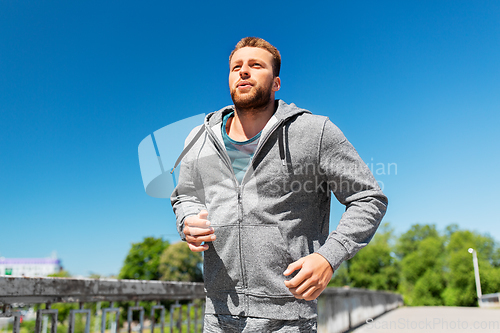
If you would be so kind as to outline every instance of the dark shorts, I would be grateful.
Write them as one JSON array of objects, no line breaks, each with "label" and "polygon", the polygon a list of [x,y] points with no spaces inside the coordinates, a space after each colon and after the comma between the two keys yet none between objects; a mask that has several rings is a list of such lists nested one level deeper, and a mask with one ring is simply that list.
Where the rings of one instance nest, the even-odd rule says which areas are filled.
[{"label": "dark shorts", "polygon": [[265,333],[269,332],[290,333],[317,333],[317,322],[316,318],[310,319],[286,320],[268,319],[264,318],[248,317],[225,315],[205,314],[204,321],[204,333]]}]

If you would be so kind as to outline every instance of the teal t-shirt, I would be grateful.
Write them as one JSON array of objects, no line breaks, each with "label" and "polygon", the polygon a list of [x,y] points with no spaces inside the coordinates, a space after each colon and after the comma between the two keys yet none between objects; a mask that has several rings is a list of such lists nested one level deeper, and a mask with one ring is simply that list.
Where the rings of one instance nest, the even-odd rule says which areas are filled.
[{"label": "teal t-shirt", "polygon": [[262,131],[260,132],[250,139],[242,142],[231,139],[228,135],[226,129],[227,120],[234,115],[234,111],[224,116],[221,131],[226,150],[230,158],[233,170],[240,185],[246,172],[250,164],[258,144],[259,139],[261,135]]}]

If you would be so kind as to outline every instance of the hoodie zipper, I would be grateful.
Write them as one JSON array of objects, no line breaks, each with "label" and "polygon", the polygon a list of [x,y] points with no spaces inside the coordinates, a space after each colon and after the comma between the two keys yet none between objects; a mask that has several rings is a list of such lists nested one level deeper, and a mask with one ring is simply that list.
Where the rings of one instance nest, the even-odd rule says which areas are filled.
[{"label": "hoodie zipper", "polygon": [[[238,228],[239,232],[238,236],[239,246],[239,255],[240,267],[242,274],[241,278],[245,292],[248,292],[248,282],[246,278],[246,270],[244,262],[242,235],[243,210],[242,203],[242,190],[243,184],[248,172],[248,168],[242,180],[242,184],[239,184],[234,173],[231,162],[226,150],[221,145],[212,129],[206,124],[206,129],[220,154],[233,176],[233,182],[237,192],[238,216]],[[252,166],[256,157],[260,152],[270,137],[284,122],[283,118],[275,124],[273,126],[259,142],[259,144],[250,163]]]},{"label": "hoodie zipper", "polygon": [[[248,168],[244,175],[242,179],[242,183],[238,187],[238,209],[239,229],[239,233],[238,237],[240,244],[239,250],[240,258],[240,266],[242,271],[243,277],[242,281],[244,286],[245,292],[248,292],[248,283],[246,277],[246,269],[244,263],[244,258],[242,244],[242,225],[241,227],[243,217],[242,198],[242,187],[250,168]],[[267,141],[274,132],[274,131],[285,121],[281,120],[273,126],[268,132],[265,137],[260,140],[257,148],[249,165],[253,165],[256,157],[260,152]],[[245,305],[245,311],[246,309],[246,303]]]},{"label": "hoodie zipper", "polygon": [[241,273],[241,278],[244,290],[248,290],[248,283],[246,277],[246,270],[244,266],[244,262],[242,246],[242,226],[243,212],[241,199],[242,185],[238,183],[233,169],[231,163],[230,159],[224,147],[222,147],[215,134],[207,124],[206,129],[210,136],[220,155],[223,159],[226,165],[229,169],[233,177],[233,183],[237,193],[238,219],[238,226],[239,258]]}]

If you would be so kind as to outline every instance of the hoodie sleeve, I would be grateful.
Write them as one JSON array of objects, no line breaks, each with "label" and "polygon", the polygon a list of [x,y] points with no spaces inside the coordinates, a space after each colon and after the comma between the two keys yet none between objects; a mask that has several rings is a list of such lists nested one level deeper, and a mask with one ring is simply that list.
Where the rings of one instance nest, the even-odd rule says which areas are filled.
[{"label": "hoodie sleeve", "polygon": [[341,204],[345,205],[346,209],[336,229],[330,234],[325,243],[317,252],[328,260],[335,271],[343,261],[351,258],[372,239],[386,211],[388,201],[368,167],[362,160],[355,149],[345,137],[341,131],[330,120],[326,120],[324,125],[319,154],[320,167],[326,175],[329,188]]},{"label": "hoodie sleeve", "polygon": [[[202,210],[206,208],[204,204],[203,193],[197,189],[203,188],[199,184],[196,169],[196,155],[193,148],[183,159],[180,165],[179,178],[178,183],[171,196],[171,202],[176,218],[177,230],[182,240],[185,241],[185,236],[183,232],[185,218],[189,216],[196,215]],[[191,141],[194,135],[200,129],[197,126],[187,137],[185,147]]]}]

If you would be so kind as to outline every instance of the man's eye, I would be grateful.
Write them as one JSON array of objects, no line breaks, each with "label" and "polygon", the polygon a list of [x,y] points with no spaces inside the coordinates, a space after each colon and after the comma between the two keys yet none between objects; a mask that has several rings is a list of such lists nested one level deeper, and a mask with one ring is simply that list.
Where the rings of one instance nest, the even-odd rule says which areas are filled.
[{"label": "man's eye", "polygon": [[239,70],[241,66],[238,65],[233,67],[233,71],[238,70]]},{"label": "man's eye", "polygon": [[257,63],[256,63],[252,66],[257,67],[262,67],[261,64]]}]

